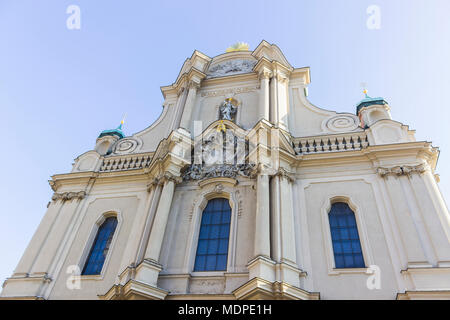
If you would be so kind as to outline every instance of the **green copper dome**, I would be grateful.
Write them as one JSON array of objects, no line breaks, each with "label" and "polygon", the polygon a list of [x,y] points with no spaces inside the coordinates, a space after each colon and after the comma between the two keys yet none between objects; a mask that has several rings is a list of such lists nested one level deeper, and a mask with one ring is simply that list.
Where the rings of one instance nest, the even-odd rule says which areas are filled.
[{"label": "green copper dome", "polygon": [[370,97],[366,94],[364,99],[361,100],[356,106],[356,114],[358,114],[361,108],[372,105],[387,105],[388,103],[382,97],[378,97],[374,98]]},{"label": "green copper dome", "polygon": [[101,132],[98,138],[100,138],[104,136],[118,136],[120,140],[121,139],[125,137],[125,135],[122,130],[122,127],[123,123],[122,123],[115,129],[113,129],[105,130]]}]

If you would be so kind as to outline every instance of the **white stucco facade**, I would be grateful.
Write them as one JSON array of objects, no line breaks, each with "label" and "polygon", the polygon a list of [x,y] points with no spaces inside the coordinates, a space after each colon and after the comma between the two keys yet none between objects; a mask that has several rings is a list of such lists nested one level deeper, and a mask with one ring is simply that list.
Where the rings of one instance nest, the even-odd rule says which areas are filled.
[{"label": "white stucco facade", "polygon": [[[309,68],[293,68],[277,46],[264,41],[253,51],[233,51],[212,58],[196,50],[184,63],[174,83],[161,88],[165,100],[161,116],[151,125],[142,131],[126,137],[113,130],[103,132],[93,149],[77,157],[70,173],[54,175],[50,181],[54,194],[43,219],[11,277],[4,282],[0,297],[7,299],[371,299],[450,299],[450,216],[434,175],[439,152],[430,142],[416,140],[410,127],[390,118],[389,106],[384,99],[367,97],[359,103],[355,114],[340,113],[319,108],[308,102],[306,93],[310,78]],[[213,198],[226,198],[232,207],[226,271],[193,271],[203,210]],[[336,268],[329,219],[330,207],[337,202],[346,203],[354,213],[365,266],[361,268]],[[195,167],[192,163],[195,156],[194,146],[206,147],[203,152],[208,153],[212,136],[218,134],[233,139],[233,151],[239,153],[239,146],[244,146],[244,164],[237,165],[233,156],[229,163]],[[116,217],[117,224],[100,274],[73,276],[73,269],[83,269],[99,228],[107,217]],[[375,265],[381,286],[371,288],[366,284]],[[235,107],[232,119],[227,119],[221,111],[226,100]]]}]

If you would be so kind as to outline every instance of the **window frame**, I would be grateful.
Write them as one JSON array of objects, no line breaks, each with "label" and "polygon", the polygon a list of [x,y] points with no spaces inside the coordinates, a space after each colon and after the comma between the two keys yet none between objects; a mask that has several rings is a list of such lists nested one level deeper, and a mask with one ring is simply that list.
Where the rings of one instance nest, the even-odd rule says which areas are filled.
[{"label": "window frame", "polygon": [[[226,272],[228,268],[228,262],[229,250],[231,231],[231,221],[232,209],[229,202],[229,199],[224,197],[215,197],[208,200],[206,205],[202,212],[200,220],[199,236],[198,237],[195,253],[193,272]],[[198,249],[199,251],[200,235],[200,231],[204,225],[212,225],[210,224],[203,224],[205,212],[206,213],[207,206],[215,200],[219,200],[219,199],[228,205],[229,210],[229,222],[225,223],[221,223],[218,225],[227,225],[228,227],[226,254],[225,269],[223,270],[195,270],[195,265],[199,256]],[[228,210],[221,210],[222,214]],[[203,239],[209,241],[214,240],[215,239],[209,239]],[[225,239],[220,237],[215,240]],[[208,254],[204,255],[208,257]],[[216,262],[216,268],[217,266],[217,260]],[[205,263],[205,269],[206,267],[206,261]],[[215,254],[217,257],[218,253]]]},{"label": "window frame", "polygon": [[[193,276],[222,276],[226,273],[233,273],[248,272],[245,266],[238,268],[236,265],[236,256],[237,236],[238,220],[240,216],[241,198],[238,194],[240,190],[235,188],[237,181],[231,178],[212,178],[200,185],[202,192],[195,199],[191,210],[192,214],[189,220],[189,233],[186,247],[184,263],[181,272]],[[224,198],[228,199],[231,210],[231,217],[229,241],[228,247],[227,268],[225,271],[193,271],[194,267],[202,215],[208,201],[215,198]]]}]

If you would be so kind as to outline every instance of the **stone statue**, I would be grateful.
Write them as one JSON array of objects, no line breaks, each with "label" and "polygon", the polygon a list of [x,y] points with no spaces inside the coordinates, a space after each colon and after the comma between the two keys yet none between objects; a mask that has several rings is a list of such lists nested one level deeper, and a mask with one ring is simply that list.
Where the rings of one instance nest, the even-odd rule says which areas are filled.
[{"label": "stone statue", "polygon": [[222,104],[220,107],[220,119],[232,121],[237,111],[237,108],[232,104],[231,99],[226,99]]}]

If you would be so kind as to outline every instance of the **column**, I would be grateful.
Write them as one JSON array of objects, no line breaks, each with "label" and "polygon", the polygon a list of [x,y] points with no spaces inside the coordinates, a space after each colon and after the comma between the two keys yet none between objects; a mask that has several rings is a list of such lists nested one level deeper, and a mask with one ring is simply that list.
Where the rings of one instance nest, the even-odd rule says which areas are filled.
[{"label": "column", "polygon": [[270,83],[270,122],[274,123],[278,123],[278,97],[277,99],[278,93],[277,91],[278,87],[277,78],[275,75],[271,78]]},{"label": "column", "polygon": [[271,259],[271,244],[270,197],[271,195],[269,191],[270,187],[269,182],[269,175],[260,163],[256,173],[257,174],[256,179],[256,202],[255,228],[254,237],[254,258],[248,263],[247,267],[249,271],[249,280],[252,281],[256,278],[265,280],[273,283],[276,279],[275,268],[276,262]]},{"label": "column", "polygon": [[293,208],[292,187],[292,183],[293,179],[283,170],[277,174],[281,175],[280,176],[280,221],[281,253],[281,261],[296,264],[295,236],[294,231],[294,213]]},{"label": "column", "polygon": [[38,228],[32,238],[22,257],[14,271],[14,276],[26,276],[30,272],[32,265],[39,253],[54,225],[54,223],[60,213],[61,209],[64,205],[64,201],[60,200],[53,200],[49,205],[47,211]]},{"label": "column", "polygon": [[254,253],[255,257],[262,256],[270,258],[270,204],[269,181],[269,176],[264,173],[258,173],[257,180],[257,199],[255,225]]},{"label": "column", "polygon": [[144,283],[156,289],[149,290],[154,293],[162,290],[157,288],[157,284],[159,273],[162,269],[162,266],[158,262],[164,238],[164,236],[167,224],[176,183],[178,178],[169,173],[165,173],[162,179],[163,185],[159,200],[153,221],[144,256],[144,260],[136,267],[136,271],[135,280],[139,283]]},{"label": "column", "polygon": [[420,211],[424,226],[427,233],[430,244],[436,257],[436,266],[440,267],[444,266],[446,267],[450,266],[450,249],[449,234],[446,232],[449,225],[445,212],[440,212],[441,209],[433,199],[435,190],[427,188],[425,179],[427,179],[427,175],[431,176],[429,169],[422,173],[414,173],[409,176],[410,184],[415,198]]},{"label": "column", "polygon": [[175,182],[176,178],[170,174],[166,174],[163,179],[164,181],[162,190],[156,213],[145,253],[145,259],[153,260],[157,262],[159,260],[159,256],[161,249],[165,231],[168,220],[169,215],[174,192],[175,188]]},{"label": "column", "polygon": [[147,215],[141,239],[136,258],[136,263],[139,264],[143,260],[149,239],[150,232],[152,225],[153,219],[160,199],[162,187],[161,183],[156,180],[152,183],[151,187],[151,203]]},{"label": "column", "polygon": [[382,175],[391,204],[396,222],[399,229],[398,231],[401,237],[405,249],[408,262],[408,265],[419,266],[428,266],[428,262],[424,254],[424,251],[419,239],[420,239],[415,226],[403,191],[397,176],[394,174]]},{"label": "column", "polygon": [[187,96],[184,108],[181,119],[180,127],[185,128],[183,129],[189,130],[192,116],[194,108],[197,92],[197,90],[200,86],[200,84],[194,81],[190,81],[188,86],[189,90]]},{"label": "column", "polygon": [[271,74],[270,72],[263,72],[259,75],[260,77],[260,111],[259,113],[261,118],[262,118],[269,121],[270,119],[270,90],[269,85]]},{"label": "column", "polygon": [[174,121],[172,125],[171,131],[178,129],[180,127],[181,119],[186,101],[188,92],[187,88],[182,88],[177,101],[175,109]]}]

